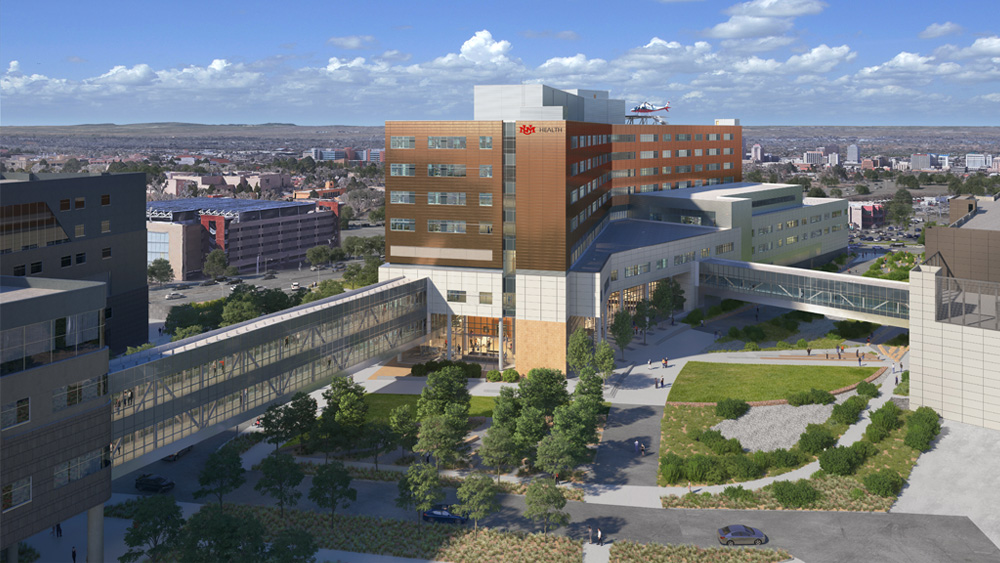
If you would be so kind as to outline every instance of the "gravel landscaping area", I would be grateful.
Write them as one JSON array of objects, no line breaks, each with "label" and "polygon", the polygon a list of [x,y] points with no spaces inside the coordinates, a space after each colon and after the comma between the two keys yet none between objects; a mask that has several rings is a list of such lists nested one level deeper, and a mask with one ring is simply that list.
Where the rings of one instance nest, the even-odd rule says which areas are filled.
[{"label": "gravel landscaping area", "polygon": [[[790,448],[798,442],[801,435],[810,423],[821,424],[831,416],[834,404],[826,405],[805,405],[797,407],[782,405],[751,407],[746,414],[735,420],[724,420],[711,428],[721,432],[725,438],[737,438],[746,450],[755,451],[771,451],[781,448]],[[857,392],[851,391],[837,395],[836,404],[842,403]]]}]

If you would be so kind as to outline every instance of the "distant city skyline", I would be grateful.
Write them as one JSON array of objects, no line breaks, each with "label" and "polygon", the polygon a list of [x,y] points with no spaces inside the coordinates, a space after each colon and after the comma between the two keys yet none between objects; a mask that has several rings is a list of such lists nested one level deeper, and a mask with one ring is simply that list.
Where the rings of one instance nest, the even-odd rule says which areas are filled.
[{"label": "distant city skyline", "polygon": [[745,125],[1000,125],[1000,34],[987,23],[996,6],[985,1],[966,1],[947,12],[925,0],[905,6],[877,2],[862,6],[813,0],[755,0],[729,3],[643,0],[614,6],[595,2],[506,2],[501,5],[461,2],[375,2],[347,10],[343,5],[308,1],[290,7],[276,3],[220,2],[128,3],[117,1],[60,4],[43,13],[27,3],[6,3],[0,21],[0,51],[5,69],[0,77],[0,125],[54,125],[162,122],[380,125],[392,119],[471,120],[471,92],[475,84],[543,83],[559,88],[606,89],[629,104],[671,102],[670,123],[705,124],[718,117],[736,117]]}]

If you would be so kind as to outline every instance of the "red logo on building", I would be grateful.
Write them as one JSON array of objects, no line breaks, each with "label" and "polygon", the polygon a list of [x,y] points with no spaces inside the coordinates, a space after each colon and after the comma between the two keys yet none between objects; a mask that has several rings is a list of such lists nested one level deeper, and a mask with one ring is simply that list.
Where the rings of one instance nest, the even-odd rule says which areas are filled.
[{"label": "red logo on building", "polygon": [[519,129],[520,133],[524,134],[525,135],[529,135],[536,132],[536,130],[535,126],[531,125],[522,125]]}]

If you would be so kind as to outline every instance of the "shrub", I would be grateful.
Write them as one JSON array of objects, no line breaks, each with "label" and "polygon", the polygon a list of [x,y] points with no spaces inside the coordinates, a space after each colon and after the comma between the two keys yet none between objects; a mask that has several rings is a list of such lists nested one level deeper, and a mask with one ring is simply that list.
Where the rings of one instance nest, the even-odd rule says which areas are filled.
[{"label": "shrub", "polygon": [[518,382],[521,378],[520,374],[516,369],[512,368],[507,368],[503,373],[502,378],[504,382],[513,383]]},{"label": "shrub", "polygon": [[909,333],[902,333],[885,342],[886,345],[891,346],[909,346]]},{"label": "shrub", "polygon": [[824,450],[833,446],[836,444],[836,439],[832,432],[825,426],[818,424],[808,424],[806,431],[800,435],[800,439],[798,445],[801,451],[813,455],[817,455]]},{"label": "shrub", "polygon": [[877,443],[889,436],[889,432],[882,427],[871,423],[865,430],[865,437],[873,443]]},{"label": "shrub", "polygon": [[805,349],[809,347],[808,341],[802,338],[800,338],[796,343],[796,348],[801,349]]},{"label": "shrub", "polygon": [[853,424],[857,421],[858,417],[867,405],[867,401],[863,398],[859,396],[852,396],[843,403],[834,406],[831,418],[837,422],[849,425]]},{"label": "shrub", "polygon": [[695,309],[688,314],[683,320],[682,322],[692,325],[696,325],[701,322],[704,318],[704,313],[699,309]]},{"label": "shrub", "polygon": [[483,369],[481,365],[474,363],[469,363],[463,363],[466,375],[466,378],[472,379],[473,378],[483,378]]},{"label": "shrub", "polygon": [[486,379],[491,382],[498,382],[502,380],[502,373],[498,370],[489,370],[486,375]]},{"label": "shrub", "polygon": [[711,483],[722,483],[728,481],[730,477],[728,466],[723,458],[711,456],[708,459],[707,470],[705,478],[706,482]]},{"label": "shrub", "polygon": [[865,493],[863,489],[856,487],[850,489],[849,496],[852,500],[859,500],[864,497]]},{"label": "shrub", "polygon": [[788,350],[793,348],[793,346],[788,342],[783,340],[779,340],[776,344],[777,349],[780,350]]},{"label": "shrub", "polygon": [[909,381],[909,377],[910,373],[909,370],[905,370],[902,374],[900,378],[901,383],[908,383]]},{"label": "shrub", "polygon": [[723,311],[720,305],[713,305],[708,309],[707,316],[709,318],[715,317],[721,315]]},{"label": "shrub", "polygon": [[741,455],[729,455],[724,458],[725,463],[728,473],[734,477],[741,480],[748,480],[758,478],[764,470],[758,465],[748,456],[740,454]]},{"label": "shrub", "polygon": [[712,466],[711,458],[705,455],[697,454],[686,459],[684,463],[684,471],[685,475],[689,480],[700,483],[705,482],[709,471]]},{"label": "shrub", "polygon": [[414,364],[411,369],[411,375],[415,377],[426,377],[427,373],[428,373],[427,368],[425,364]]},{"label": "shrub", "polygon": [[666,482],[670,484],[676,484],[684,479],[685,475],[682,465],[674,463],[668,464],[661,464],[661,475]]},{"label": "shrub", "polygon": [[826,450],[820,454],[819,459],[821,468],[826,472],[830,474],[845,476],[853,474],[862,461],[857,451],[847,447],[840,446]]},{"label": "shrub", "polygon": [[744,347],[744,351],[760,351],[761,349],[758,343],[754,342],[750,341],[752,342],[746,342]]},{"label": "shrub", "polygon": [[718,402],[717,402],[715,410],[716,416],[720,416],[729,419],[735,419],[745,414],[750,407],[747,402],[739,399],[728,398]]},{"label": "shrub", "polygon": [[793,334],[797,332],[799,324],[796,320],[788,317],[779,317],[780,321],[780,326],[787,331]]},{"label": "shrub", "polygon": [[[701,428],[696,427],[686,432],[686,433],[689,438],[694,441],[702,441],[702,436],[706,431]],[[718,433],[721,438],[721,432],[715,431],[711,431]]]},{"label": "shrub", "polygon": [[773,451],[770,455],[773,465],[779,468],[785,468],[794,467],[800,464],[802,460],[802,456],[798,450],[788,450],[781,448]]},{"label": "shrub", "polygon": [[763,471],[775,466],[774,457],[770,452],[761,451],[757,451],[752,453],[750,457],[757,466]]},{"label": "shrub", "polygon": [[871,457],[880,453],[880,449],[872,443],[862,440],[854,443],[848,447],[857,454],[862,462]]},{"label": "shrub", "polygon": [[[880,408],[871,414],[871,423],[868,428],[877,427],[884,431],[886,435],[900,426],[899,416],[901,412],[898,406],[891,401],[886,403]],[[874,443],[879,440],[873,440]]]},{"label": "shrub", "polygon": [[920,407],[909,418],[907,422],[907,432],[903,442],[908,446],[921,451],[927,451],[930,447],[930,443],[940,431],[940,425],[937,413],[929,407]]},{"label": "shrub", "polygon": [[732,326],[728,331],[728,336],[731,338],[736,339],[740,339],[741,335],[741,332],[739,328],[735,326]]},{"label": "shrub", "polygon": [[793,406],[800,406],[810,404],[829,404],[835,401],[835,397],[830,393],[826,391],[813,388],[808,391],[790,394],[787,399],[789,404]]},{"label": "shrub", "polygon": [[[868,322],[846,320],[834,322],[834,324],[837,334],[844,339],[854,339],[865,336],[874,332],[878,325]],[[878,267],[877,263],[872,265]]]},{"label": "shrub", "polygon": [[755,342],[760,342],[766,340],[766,335],[763,329],[757,326],[747,326],[742,331],[746,338]]},{"label": "shrub", "polygon": [[775,482],[771,486],[771,491],[777,501],[785,507],[805,507],[817,501],[820,498],[820,494],[807,480],[801,479],[796,482],[782,481]]},{"label": "shrub", "polygon": [[721,303],[721,307],[723,311],[728,312],[737,309],[745,304],[743,301],[732,299],[724,299]]},{"label": "shrub", "polygon": [[727,486],[721,494],[726,497],[735,501],[745,500],[748,501],[753,500],[754,496],[752,491],[744,489],[742,485],[738,485],[734,486]]},{"label": "shrub", "polygon": [[857,385],[856,390],[859,395],[865,396],[871,398],[876,398],[879,394],[878,387],[874,384],[866,381],[862,381]]},{"label": "shrub", "polygon": [[863,482],[868,491],[873,494],[884,497],[893,497],[898,495],[904,483],[904,479],[895,471],[891,469],[884,469],[867,475],[863,478]]}]

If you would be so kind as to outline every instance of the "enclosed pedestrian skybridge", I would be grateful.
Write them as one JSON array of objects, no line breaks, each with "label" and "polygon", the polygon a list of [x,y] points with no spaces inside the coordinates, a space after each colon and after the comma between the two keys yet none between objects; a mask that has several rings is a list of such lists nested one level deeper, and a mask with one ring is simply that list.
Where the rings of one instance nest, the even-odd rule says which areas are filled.
[{"label": "enclosed pedestrian skybridge", "polygon": [[904,282],[801,269],[797,268],[712,258],[698,262],[698,281],[700,294],[715,296],[845,318],[905,328],[909,328],[909,284]]}]

